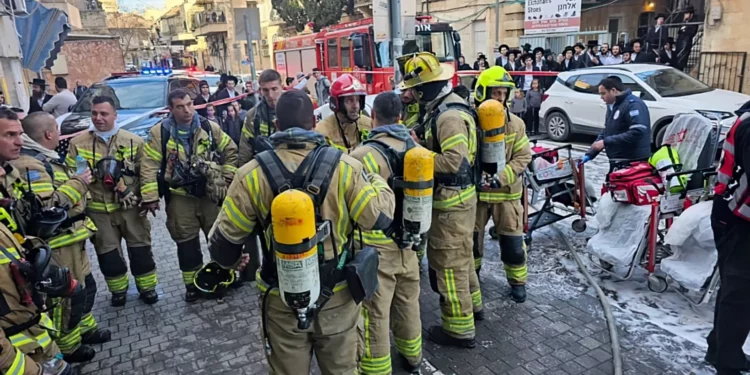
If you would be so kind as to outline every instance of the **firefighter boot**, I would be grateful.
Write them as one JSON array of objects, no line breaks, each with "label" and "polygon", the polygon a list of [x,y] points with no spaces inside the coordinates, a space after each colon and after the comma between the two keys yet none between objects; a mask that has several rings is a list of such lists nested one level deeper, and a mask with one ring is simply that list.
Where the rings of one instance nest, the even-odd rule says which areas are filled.
[{"label": "firefighter boot", "polygon": [[64,354],[63,357],[64,360],[69,363],[76,363],[87,362],[93,359],[96,353],[96,351],[91,347],[87,345],[81,345],[77,350],[70,354]]},{"label": "firefighter boot", "polygon": [[189,303],[191,303],[197,301],[200,297],[200,291],[193,285],[186,285],[185,301]]},{"label": "firefighter boot", "polygon": [[399,352],[399,356],[401,360],[402,364],[402,368],[409,374],[412,375],[417,374],[421,374],[421,361],[417,364],[413,364],[408,361],[408,359]]},{"label": "firefighter boot", "polygon": [[525,285],[512,285],[511,288],[511,297],[514,301],[518,303],[522,303],[525,302],[526,298],[526,290]]},{"label": "firefighter boot", "polygon": [[446,346],[451,346],[461,348],[467,348],[471,349],[476,347],[476,341],[474,338],[466,339],[461,339],[453,337],[449,335],[443,330],[442,326],[436,325],[428,328],[428,333],[431,340],[435,343],[439,345]]},{"label": "firefighter boot", "polygon": [[119,292],[117,293],[112,293],[111,304],[111,306],[116,307],[120,307],[125,305],[126,303],[126,292]]},{"label": "firefighter boot", "polygon": [[141,293],[140,292],[139,298],[145,303],[150,305],[155,303],[158,302],[158,295],[156,291],[154,290],[148,290],[150,291],[145,291]]},{"label": "firefighter boot", "polygon": [[101,344],[107,342],[111,340],[111,332],[106,329],[97,329],[82,335],[82,343],[91,345],[94,344]]}]

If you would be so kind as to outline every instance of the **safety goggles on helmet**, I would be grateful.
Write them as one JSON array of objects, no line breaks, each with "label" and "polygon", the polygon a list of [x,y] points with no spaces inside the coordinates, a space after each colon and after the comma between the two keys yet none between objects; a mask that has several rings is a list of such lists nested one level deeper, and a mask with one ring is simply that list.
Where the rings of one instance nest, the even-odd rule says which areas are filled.
[{"label": "safety goggles on helmet", "polygon": [[109,156],[97,161],[94,167],[94,177],[98,180],[102,181],[104,185],[113,189],[117,184],[122,176],[123,163],[113,157]]},{"label": "safety goggles on helmet", "polygon": [[221,267],[215,262],[210,262],[195,273],[194,284],[196,288],[205,293],[217,293],[227,289],[235,280],[235,275],[234,271],[225,269]]},{"label": "safety goggles on helmet", "polygon": [[508,88],[508,98],[510,98],[510,91],[516,88],[515,83],[509,73],[503,68],[498,66],[494,66],[485,70],[478,76],[474,94],[475,101],[480,103],[488,99],[491,99],[491,89],[495,87]]},{"label": "safety goggles on helmet", "polygon": [[414,54],[403,56],[398,59],[399,69],[403,76],[403,81],[398,85],[401,90],[412,88],[429,82],[448,81],[453,77],[455,70],[452,65],[446,64],[441,64],[437,57],[433,54],[428,52],[420,52]]}]

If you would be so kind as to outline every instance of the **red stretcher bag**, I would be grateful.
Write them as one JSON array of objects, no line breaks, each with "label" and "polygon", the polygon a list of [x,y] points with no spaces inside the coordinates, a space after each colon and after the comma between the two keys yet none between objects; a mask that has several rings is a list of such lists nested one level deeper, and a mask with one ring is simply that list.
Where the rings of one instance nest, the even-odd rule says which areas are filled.
[{"label": "red stretcher bag", "polygon": [[627,167],[610,173],[606,188],[610,193],[613,201],[638,205],[648,205],[658,196],[664,193],[664,187],[658,172],[647,162],[636,162]]}]

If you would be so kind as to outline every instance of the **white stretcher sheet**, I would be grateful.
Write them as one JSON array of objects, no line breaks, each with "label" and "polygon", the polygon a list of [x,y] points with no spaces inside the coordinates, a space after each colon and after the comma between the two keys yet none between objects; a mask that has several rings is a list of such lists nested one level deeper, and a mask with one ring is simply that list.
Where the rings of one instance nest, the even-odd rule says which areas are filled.
[{"label": "white stretcher sheet", "polygon": [[600,230],[587,242],[587,250],[600,259],[616,266],[629,266],[641,242],[645,241],[648,223],[651,212],[650,206],[639,206],[614,202],[608,192],[600,198],[596,217]]}]

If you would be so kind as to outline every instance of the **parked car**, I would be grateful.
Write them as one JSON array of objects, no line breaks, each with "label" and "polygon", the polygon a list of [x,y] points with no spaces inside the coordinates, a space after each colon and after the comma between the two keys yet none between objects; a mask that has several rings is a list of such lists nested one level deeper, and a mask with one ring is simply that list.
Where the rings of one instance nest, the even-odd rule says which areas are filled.
[{"label": "parked car", "polygon": [[143,137],[147,135],[148,131],[164,115],[156,112],[167,105],[166,100],[168,93],[179,88],[188,90],[194,98],[198,95],[198,79],[192,77],[172,75],[168,76],[150,76],[126,77],[102,81],[91,86],[72,108],[70,113],[58,118],[62,135],[72,134],[89,128],[91,124],[91,100],[98,95],[107,95],[113,98],[117,106],[117,123],[124,129]]},{"label": "parked car", "polygon": [[667,126],[677,113],[696,112],[720,123],[723,137],[736,119],[734,112],[743,104],[750,100],[750,96],[734,92],[713,88],[680,71],[668,66],[645,64],[626,64],[622,65],[596,67],[560,73],[552,86],[544,93],[540,115],[550,137],[556,141],[564,141],[574,134],[598,134],[604,127],[606,112],[606,106],[598,92],[598,85],[601,80],[609,76],[615,76],[621,79],[625,87],[644,100],[650,112],[652,135],[652,142],[656,145],[660,145]]}]

